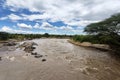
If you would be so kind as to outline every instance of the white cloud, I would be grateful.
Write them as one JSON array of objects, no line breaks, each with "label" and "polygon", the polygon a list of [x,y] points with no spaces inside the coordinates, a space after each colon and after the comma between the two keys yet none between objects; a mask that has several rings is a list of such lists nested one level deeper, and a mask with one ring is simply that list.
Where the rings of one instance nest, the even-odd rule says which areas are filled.
[{"label": "white cloud", "polygon": [[86,26],[91,23],[95,23],[100,21],[95,21],[85,20],[77,21],[73,20],[69,22],[66,22],[66,24],[68,24],[70,26],[76,26],[81,27],[82,25],[82,27]]},{"label": "white cloud", "polygon": [[6,33],[6,31],[11,32],[12,30],[12,29],[6,26],[3,26],[1,29],[1,31],[5,31]]},{"label": "white cloud", "polygon": [[[12,9],[16,10],[23,9],[27,9],[32,12],[43,12],[43,14],[29,15],[24,15],[24,19],[25,18],[32,21],[38,19],[49,19],[54,22],[59,21],[64,21],[66,23],[74,23],[75,21],[73,20],[78,19],[79,19],[79,20],[86,23],[86,21],[98,21],[110,16],[111,15],[115,13],[120,12],[120,0],[20,0],[19,2],[15,0],[6,0],[6,4],[4,4]],[[26,4],[27,2],[27,6]]]},{"label": "white cloud", "polygon": [[29,34],[34,32],[28,31],[26,31],[13,29],[8,26],[3,26],[0,30],[0,31],[12,33],[28,33]]},{"label": "white cloud", "polygon": [[39,23],[37,23],[32,27],[36,29],[49,30],[53,30],[57,29],[57,27],[50,24],[51,23],[46,22],[42,22],[41,26]]},{"label": "white cloud", "polygon": [[0,20],[4,20],[9,19],[13,21],[22,20],[22,17],[19,16],[14,14],[11,14],[5,17],[1,17]]},{"label": "white cloud", "polygon": [[23,19],[21,17],[14,14],[11,14],[7,17],[10,19],[14,21]]},{"label": "white cloud", "polygon": [[[50,25],[50,24],[46,22],[45,21],[43,25],[42,23],[42,28],[41,26],[37,26],[40,27],[36,29],[43,29],[50,33],[51,34],[83,34],[83,30],[79,29],[75,30],[75,29],[69,26],[65,26],[57,27],[53,26],[49,27],[47,25],[51,26]],[[25,31],[27,30],[18,29],[14,29],[8,26],[3,26],[0,30],[1,31],[12,33],[25,33],[29,34],[34,33],[39,34],[37,33],[41,34],[44,34],[44,32],[40,30],[39,32]],[[36,25],[40,25],[37,23],[33,26],[35,28]],[[45,24],[46,24],[46,25],[45,26]]]},{"label": "white cloud", "polygon": [[28,25],[24,23],[17,23],[17,26],[21,28],[28,29],[32,29],[32,26],[30,25]]},{"label": "white cloud", "polygon": [[21,18],[22,16],[23,20],[27,20],[32,21],[43,19],[48,19],[50,17],[46,14],[30,14],[32,15],[21,14]]},{"label": "white cloud", "polygon": [[33,28],[37,29],[48,30],[53,30],[57,29],[57,27],[50,24],[51,23],[46,22],[42,22],[41,26],[39,23],[35,23],[37,24],[33,25]]},{"label": "white cloud", "polygon": [[[0,20],[4,20],[9,19],[13,21],[22,20],[32,21],[36,22],[36,24],[32,26],[33,25],[28,25],[23,23],[19,23],[16,25],[22,28],[35,29],[40,29],[53,31],[53,32],[58,30],[65,31],[70,31],[76,33],[80,33],[84,30],[81,30],[79,27],[78,30],[76,30],[72,27],[70,26],[76,26],[81,27],[81,26],[83,27],[91,23],[97,22],[106,18],[115,13],[116,13],[120,12],[120,0],[19,0],[19,2],[15,0],[6,0],[5,4],[4,5],[7,9],[7,7],[13,11],[19,11],[19,9],[26,9],[32,12],[41,12],[37,14],[24,14],[22,13],[18,15],[12,14],[9,15],[5,17],[0,18]],[[60,27],[54,26],[47,22],[49,20],[49,22],[52,22],[62,21],[68,26],[62,26]],[[39,21],[42,20],[42,25],[40,25],[38,21]]]},{"label": "white cloud", "polygon": [[37,22],[33,27],[33,28],[38,29],[40,28],[40,26]]},{"label": "white cloud", "polygon": [[75,30],[70,26],[62,26],[60,27],[54,26],[47,22],[43,22],[42,25],[40,25],[37,23],[32,27],[45,30],[54,30],[52,31],[59,30],[66,30],[70,31],[71,30]]},{"label": "white cloud", "polygon": [[55,30],[55,27],[49,23],[47,22],[43,22],[41,26],[40,25],[40,29],[49,30]]},{"label": "white cloud", "polygon": [[69,30],[67,31],[71,30],[74,30],[72,27],[68,26],[64,26],[57,28],[63,30]]},{"label": "white cloud", "polygon": [[1,17],[0,20],[4,20],[8,19],[8,17]]},{"label": "white cloud", "polygon": [[1,17],[0,20],[4,20],[8,19],[13,21],[24,20],[30,21],[43,20],[43,19],[46,20],[50,18],[47,14],[34,14],[28,15],[24,14],[18,15],[11,13],[13,14],[8,15],[4,17]]},{"label": "white cloud", "polygon": [[71,31],[75,31],[73,30],[75,29],[70,26],[62,26],[60,27],[54,26],[47,22],[43,22],[41,25],[37,23],[33,26],[33,28],[38,29],[46,30],[53,31],[58,31],[56,30],[60,31],[58,30]]}]

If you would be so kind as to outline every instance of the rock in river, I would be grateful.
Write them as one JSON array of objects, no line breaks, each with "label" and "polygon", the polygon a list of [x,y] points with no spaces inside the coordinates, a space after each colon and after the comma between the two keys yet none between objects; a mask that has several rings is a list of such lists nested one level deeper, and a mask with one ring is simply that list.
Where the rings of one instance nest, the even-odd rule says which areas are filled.
[{"label": "rock in river", "polygon": [[4,42],[4,46],[14,46],[18,43],[13,42],[13,41],[5,43]]},{"label": "rock in river", "polygon": [[42,55],[38,54],[33,57],[38,58],[43,57],[43,55]]},{"label": "rock in river", "polygon": [[46,61],[46,59],[42,59],[42,62]]},{"label": "rock in river", "polygon": [[32,52],[31,55],[37,55],[37,52]]},{"label": "rock in river", "polygon": [[36,43],[32,42],[24,42],[24,43],[20,45],[20,47],[24,47],[24,51],[28,52],[29,53],[30,53],[36,48],[32,46],[37,45]]},{"label": "rock in river", "polygon": [[2,59],[2,57],[0,57],[0,62]]}]

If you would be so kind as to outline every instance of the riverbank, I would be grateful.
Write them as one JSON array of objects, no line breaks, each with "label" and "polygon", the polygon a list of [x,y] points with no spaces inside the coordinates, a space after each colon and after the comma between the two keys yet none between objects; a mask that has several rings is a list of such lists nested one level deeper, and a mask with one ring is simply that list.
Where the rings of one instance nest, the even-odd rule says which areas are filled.
[{"label": "riverbank", "polygon": [[106,51],[110,51],[111,50],[109,45],[105,44],[93,44],[89,42],[84,42],[80,43],[82,42],[77,42],[73,40],[69,39],[71,40],[68,40],[68,42],[72,43],[72,44],[80,46],[85,47],[93,48]]}]

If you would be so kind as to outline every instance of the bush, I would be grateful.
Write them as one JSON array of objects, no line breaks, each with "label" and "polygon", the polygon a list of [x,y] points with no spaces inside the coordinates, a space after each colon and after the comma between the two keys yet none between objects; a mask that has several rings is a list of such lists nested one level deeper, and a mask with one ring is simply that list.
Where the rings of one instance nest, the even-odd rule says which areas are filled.
[{"label": "bush", "polygon": [[75,35],[73,38],[74,41],[85,42],[98,43],[100,43],[97,37],[93,35]]},{"label": "bush", "polygon": [[0,32],[0,40],[7,40],[9,38],[9,34],[5,32]]}]

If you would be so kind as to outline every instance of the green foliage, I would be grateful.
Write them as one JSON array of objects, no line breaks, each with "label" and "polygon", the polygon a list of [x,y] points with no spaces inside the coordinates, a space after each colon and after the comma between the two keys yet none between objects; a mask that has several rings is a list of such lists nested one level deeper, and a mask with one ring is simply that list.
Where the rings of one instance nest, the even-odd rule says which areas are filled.
[{"label": "green foliage", "polygon": [[74,41],[85,42],[97,43],[101,43],[100,42],[96,36],[92,35],[75,35],[73,38]]},{"label": "green foliage", "polygon": [[12,34],[4,32],[0,32],[0,40],[14,39],[21,40],[30,39],[43,38],[41,37],[52,38],[72,38],[72,36],[70,35],[51,35],[47,33],[43,34]]},{"label": "green foliage", "polygon": [[91,34],[96,34],[100,35],[98,34],[107,35],[114,35],[112,36],[117,35],[119,35],[120,33],[120,14],[117,14],[110,17],[111,18],[106,19],[103,21],[97,23],[93,23],[87,26],[84,31]]},{"label": "green foliage", "polygon": [[50,36],[47,32],[46,34],[45,32],[44,37],[48,37],[47,38]]},{"label": "green foliage", "polygon": [[120,47],[120,13],[118,14],[116,14],[107,19],[106,19],[103,21],[97,23],[93,23],[89,25],[87,27],[86,26],[84,31],[90,34],[95,35],[97,35],[95,36],[99,39],[99,43],[103,43],[111,45],[119,45]]},{"label": "green foliage", "polygon": [[93,23],[89,25],[86,27],[85,27],[84,31],[88,33],[89,34],[91,35],[77,35],[73,37],[73,40],[81,42],[88,42],[102,44],[106,44],[110,45],[111,49],[117,54],[115,55],[119,55],[120,57],[120,13],[118,14],[116,14],[107,19],[106,19],[103,21],[97,23]]},{"label": "green foliage", "polygon": [[20,40],[24,40],[25,37],[21,35],[20,35],[16,37],[18,38],[16,39]]},{"label": "green foliage", "polygon": [[0,40],[7,40],[9,38],[9,34],[5,32],[0,32]]}]

